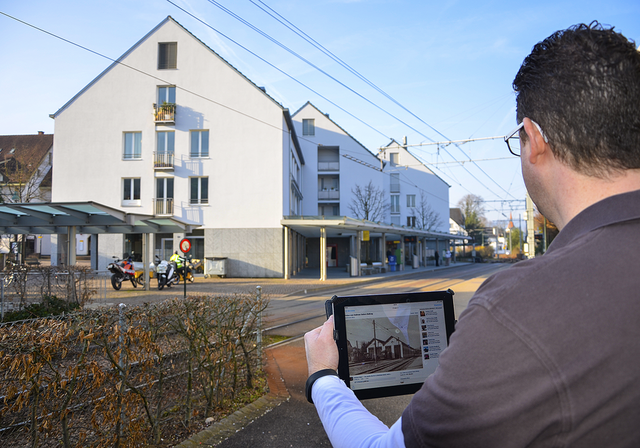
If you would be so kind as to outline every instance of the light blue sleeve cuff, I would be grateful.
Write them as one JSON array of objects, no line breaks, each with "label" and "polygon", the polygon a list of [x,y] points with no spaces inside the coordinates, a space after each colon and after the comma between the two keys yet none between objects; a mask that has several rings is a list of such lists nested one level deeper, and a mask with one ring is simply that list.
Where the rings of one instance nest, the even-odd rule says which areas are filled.
[{"label": "light blue sleeve cuff", "polygon": [[390,429],[364,407],[349,388],[337,376],[325,376],[318,379],[314,384],[312,391],[312,397],[318,413],[327,434],[334,448],[390,448],[394,447],[405,448],[402,431],[400,418]]}]

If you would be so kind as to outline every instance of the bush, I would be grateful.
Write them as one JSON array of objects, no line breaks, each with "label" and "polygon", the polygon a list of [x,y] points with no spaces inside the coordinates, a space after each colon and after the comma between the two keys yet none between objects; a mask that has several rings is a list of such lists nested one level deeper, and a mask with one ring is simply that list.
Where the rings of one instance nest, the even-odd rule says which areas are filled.
[{"label": "bush", "polygon": [[36,303],[30,304],[23,308],[23,309],[6,313],[2,322],[10,322],[28,319],[55,316],[74,311],[80,309],[80,304],[76,302],[69,302],[59,299],[55,296],[44,296],[42,303]]},{"label": "bush", "polygon": [[72,313],[61,319],[41,319],[0,325],[0,395],[3,399],[0,415],[0,447],[102,447],[173,446],[183,432],[200,427],[205,418],[223,416],[240,399],[249,399],[264,391],[256,334],[262,313],[268,302],[261,297],[234,294],[230,296],[203,296],[169,300],[151,305],[104,309]]}]

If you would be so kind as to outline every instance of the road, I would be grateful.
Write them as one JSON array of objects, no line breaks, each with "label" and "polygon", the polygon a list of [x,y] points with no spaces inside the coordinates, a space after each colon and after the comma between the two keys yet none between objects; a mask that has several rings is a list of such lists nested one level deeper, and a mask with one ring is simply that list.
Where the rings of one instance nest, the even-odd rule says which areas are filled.
[{"label": "road", "polygon": [[[322,324],[324,320],[324,302],[335,294],[340,295],[352,295],[394,293],[417,291],[433,291],[451,289],[455,292],[454,303],[456,319],[465,308],[473,294],[486,278],[499,270],[509,266],[504,264],[471,264],[459,268],[437,271],[419,273],[390,279],[387,281],[357,286],[345,286],[316,293],[292,295],[272,298],[265,317],[266,327],[279,327],[271,330],[271,334],[293,337],[298,336]],[[299,322],[293,324],[281,326],[292,322]]]}]

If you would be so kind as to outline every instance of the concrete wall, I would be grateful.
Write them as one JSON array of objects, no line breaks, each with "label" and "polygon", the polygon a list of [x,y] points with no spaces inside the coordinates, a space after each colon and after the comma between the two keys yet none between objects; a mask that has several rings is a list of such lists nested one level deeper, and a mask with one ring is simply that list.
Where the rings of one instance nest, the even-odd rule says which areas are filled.
[{"label": "concrete wall", "polygon": [[205,257],[228,257],[227,264],[227,276],[231,277],[260,278],[283,278],[283,228],[277,228],[266,229],[262,228],[241,228],[239,229],[205,229]]}]

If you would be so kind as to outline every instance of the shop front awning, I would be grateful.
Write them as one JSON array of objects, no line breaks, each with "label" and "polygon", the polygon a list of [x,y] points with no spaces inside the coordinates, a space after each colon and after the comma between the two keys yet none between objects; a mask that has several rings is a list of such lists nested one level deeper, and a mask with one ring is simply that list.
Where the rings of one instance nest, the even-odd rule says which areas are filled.
[{"label": "shop front awning", "polygon": [[75,233],[93,234],[110,233],[132,233],[136,234],[153,233],[190,233],[194,228],[201,227],[181,220],[174,217],[160,217],[126,212],[94,202],[29,203],[8,203],[0,204],[0,234],[68,234],[70,227],[75,227]]}]

